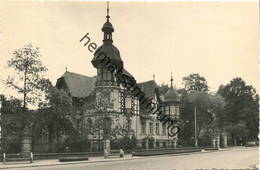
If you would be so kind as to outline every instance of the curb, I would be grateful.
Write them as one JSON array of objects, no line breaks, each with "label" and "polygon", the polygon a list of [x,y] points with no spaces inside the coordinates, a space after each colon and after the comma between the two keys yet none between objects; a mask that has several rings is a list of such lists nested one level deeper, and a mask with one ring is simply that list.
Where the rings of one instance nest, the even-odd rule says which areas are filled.
[{"label": "curb", "polygon": [[110,159],[112,160],[106,159],[102,160],[90,161],[85,161],[69,162],[58,162],[58,161],[57,159],[57,163],[49,164],[43,164],[37,165],[29,164],[25,164],[16,166],[6,167],[0,167],[0,169],[4,169],[19,168],[37,167],[52,166],[63,165],[80,164],[87,164],[91,163],[104,162],[112,162],[116,161],[133,160],[142,158],[140,157],[135,157],[137,158],[132,157],[131,158],[119,159]]},{"label": "curb", "polygon": [[38,167],[51,166],[64,165],[83,164],[87,164],[101,162],[112,162],[119,161],[134,160],[139,159],[156,158],[160,157],[177,156],[187,155],[196,154],[201,154],[214,152],[223,151],[228,151],[231,149],[222,149],[220,150],[214,150],[203,152],[197,152],[183,153],[171,154],[157,155],[151,156],[133,157],[122,159],[110,159],[112,160],[107,159],[101,160],[91,161],[91,158],[89,161],[85,161],[69,162],[59,162],[51,164],[39,164],[41,165],[26,164],[14,166],[8,167],[0,167],[0,169],[4,169],[19,168],[23,168]]}]

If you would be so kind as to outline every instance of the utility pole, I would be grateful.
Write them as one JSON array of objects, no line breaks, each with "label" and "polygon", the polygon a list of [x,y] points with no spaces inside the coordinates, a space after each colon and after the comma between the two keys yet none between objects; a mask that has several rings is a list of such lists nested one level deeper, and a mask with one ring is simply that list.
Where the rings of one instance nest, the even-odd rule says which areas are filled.
[{"label": "utility pole", "polygon": [[157,133],[156,129],[157,131],[156,127],[156,123],[157,125],[156,121],[155,119],[155,127],[153,129],[153,133],[155,130],[154,137],[154,148],[158,147],[156,145],[156,134],[157,136],[156,132]]},{"label": "utility pole", "polygon": [[197,132],[197,119],[196,121],[197,117],[196,118],[197,114],[196,116],[197,112],[196,114],[197,111],[196,106],[195,104],[194,111],[194,120],[195,124],[194,122],[195,126],[194,129],[195,127],[194,131],[195,129],[195,137],[194,135],[195,139],[195,147],[198,147]]}]

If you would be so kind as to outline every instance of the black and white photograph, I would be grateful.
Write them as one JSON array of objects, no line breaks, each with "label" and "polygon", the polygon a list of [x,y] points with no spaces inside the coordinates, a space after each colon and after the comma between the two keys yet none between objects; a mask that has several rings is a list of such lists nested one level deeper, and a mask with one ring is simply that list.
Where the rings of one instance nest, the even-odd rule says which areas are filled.
[{"label": "black and white photograph", "polygon": [[250,169],[257,170],[259,166],[259,65],[259,1],[255,0],[245,1],[225,0],[193,1],[184,0],[172,1],[93,1],[63,0],[58,1],[44,0],[1,0],[0,5],[0,169],[25,170],[141,170],[240,169]]}]

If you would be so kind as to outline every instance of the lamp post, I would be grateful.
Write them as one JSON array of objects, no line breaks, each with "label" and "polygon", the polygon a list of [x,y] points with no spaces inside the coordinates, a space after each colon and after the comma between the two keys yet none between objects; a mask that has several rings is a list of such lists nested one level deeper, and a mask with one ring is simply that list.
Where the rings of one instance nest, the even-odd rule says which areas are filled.
[{"label": "lamp post", "polygon": [[[153,124],[153,129],[152,130],[154,131],[152,131],[154,134],[154,145],[153,143],[154,150],[157,146],[156,145],[156,138],[157,132],[157,128],[156,123],[157,125],[156,121],[156,117],[155,119],[155,124]],[[153,122],[154,122],[154,121],[153,120]]]},{"label": "lamp post", "polygon": [[197,117],[196,113],[197,115],[196,111],[197,113],[196,104],[194,107],[194,120],[195,124],[194,122],[195,128],[194,126],[195,130],[194,128],[195,132],[195,137],[194,135],[195,139],[195,147],[198,147],[197,132],[197,119],[196,121]]}]

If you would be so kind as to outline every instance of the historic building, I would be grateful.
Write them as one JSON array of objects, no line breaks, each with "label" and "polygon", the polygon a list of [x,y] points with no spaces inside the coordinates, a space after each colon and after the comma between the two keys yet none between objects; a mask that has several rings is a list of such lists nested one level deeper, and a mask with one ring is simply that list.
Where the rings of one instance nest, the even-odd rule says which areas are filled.
[{"label": "historic building", "polygon": [[[126,74],[130,77],[135,78],[123,66],[123,61],[120,55],[120,52],[117,47],[113,45],[112,33],[115,31],[110,21],[109,11],[106,16],[107,20],[103,26],[102,31],[104,35],[103,44],[95,51],[92,63],[93,67],[95,67],[97,71],[97,76],[91,77],[66,71],[57,81],[56,87],[64,91],[74,99],[72,100],[82,104],[95,100],[95,102],[99,111],[95,110],[83,110],[80,119],[81,123],[87,126],[92,126],[99,112],[103,111],[105,115],[107,129],[118,127],[125,128],[126,125],[130,133],[126,134],[131,137],[135,136],[138,147],[148,148],[165,147],[176,147],[178,139],[178,136],[170,137],[168,134],[168,129],[160,121],[156,119],[156,115],[153,115],[144,111],[140,105],[139,99],[133,95],[130,91],[123,87],[116,79],[115,74],[102,65],[99,56],[98,58],[98,53],[103,52],[110,58],[111,62],[115,63],[119,68],[123,68],[122,74]],[[165,114],[179,116],[179,112],[180,98],[173,86],[173,79],[171,75],[171,86],[165,95],[160,95],[158,87],[154,79],[136,84],[146,94],[144,95],[158,105],[163,105],[162,109]],[[90,147],[94,150],[98,150],[100,140],[104,141],[104,147],[110,146],[109,144],[110,140],[106,140],[107,137],[113,140],[113,138],[104,136],[100,137],[100,133],[105,133],[103,132],[89,134],[88,138],[90,141]],[[99,103],[100,99],[105,99],[104,94],[107,94],[110,103],[108,108],[103,108],[105,104]],[[120,137],[117,133],[116,137]]]}]

